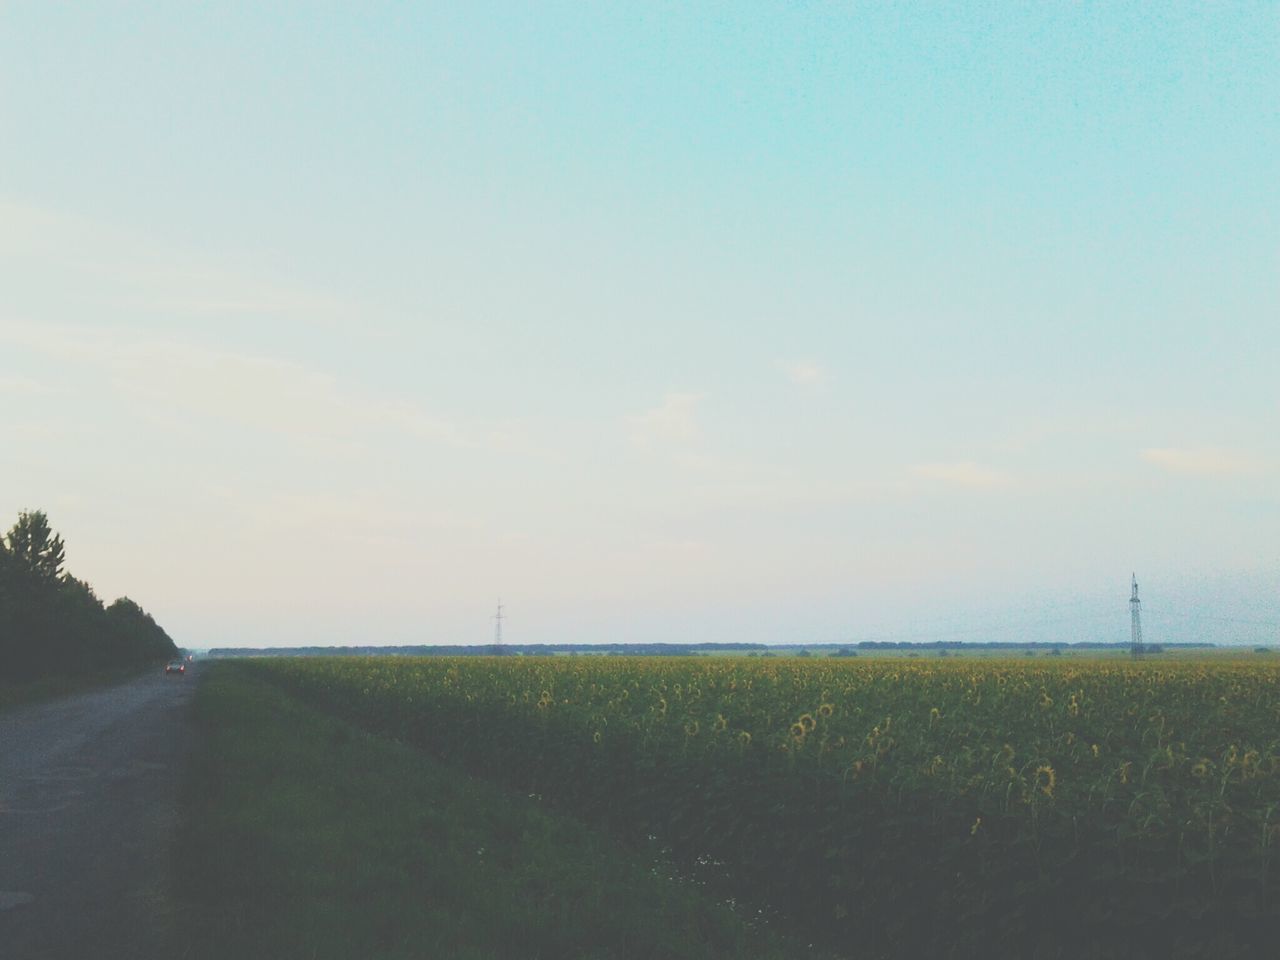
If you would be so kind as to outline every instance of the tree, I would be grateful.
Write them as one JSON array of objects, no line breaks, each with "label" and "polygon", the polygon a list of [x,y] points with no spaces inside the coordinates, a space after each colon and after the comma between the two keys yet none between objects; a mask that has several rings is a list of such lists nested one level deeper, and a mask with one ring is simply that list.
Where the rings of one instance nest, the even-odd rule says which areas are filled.
[{"label": "tree", "polygon": [[4,537],[0,537],[0,669],[4,665],[16,631],[16,615],[15,604],[18,593],[15,581],[17,569]]},{"label": "tree", "polygon": [[172,640],[150,615],[135,602],[127,597],[121,597],[105,609],[105,615],[112,641],[117,645],[116,659],[127,661],[145,661],[175,655],[178,651]]},{"label": "tree", "polygon": [[23,511],[7,536],[9,561],[28,572],[50,582],[56,581],[61,576],[65,555],[65,544],[61,536],[53,533],[46,515],[41,511]]},{"label": "tree", "polygon": [[12,582],[16,569],[15,563],[6,543],[6,538],[0,536],[0,610],[3,609],[12,588]]},{"label": "tree", "polygon": [[170,637],[140,606],[125,597],[105,608],[90,584],[63,572],[66,544],[52,529],[44,512],[24,511],[6,537],[0,537],[0,679],[35,677],[53,672],[90,671],[106,665],[139,664],[174,655],[178,651]]}]

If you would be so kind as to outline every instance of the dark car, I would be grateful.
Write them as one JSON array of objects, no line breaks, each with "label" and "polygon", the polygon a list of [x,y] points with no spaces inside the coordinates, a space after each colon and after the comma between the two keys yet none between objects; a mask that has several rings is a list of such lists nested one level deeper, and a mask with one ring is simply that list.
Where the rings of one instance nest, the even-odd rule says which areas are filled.
[{"label": "dark car", "polygon": [[165,673],[170,674],[174,673],[181,674],[185,674],[185,662],[181,660],[169,661],[165,668]]}]

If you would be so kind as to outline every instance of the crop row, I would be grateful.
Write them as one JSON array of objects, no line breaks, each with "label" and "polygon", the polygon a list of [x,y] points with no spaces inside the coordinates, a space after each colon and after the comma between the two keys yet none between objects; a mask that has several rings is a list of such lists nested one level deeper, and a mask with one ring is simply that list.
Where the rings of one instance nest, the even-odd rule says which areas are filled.
[{"label": "crop row", "polygon": [[1138,956],[1213,942],[1216,953],[1247,952],[1280,922],[1276,853],[1280,836],[1280,668],[1223,661],[1173,663],[961,661],[939,663],[580,658],[422,659],[281,660],[260,665],[279,681],[363,724],[414,742],[478,773],[554,800],[635,837],[659,836],[687,864],[746,900],[769,905],[827,942],[870,956],[925,951],[934,956],[1046,952]]}]

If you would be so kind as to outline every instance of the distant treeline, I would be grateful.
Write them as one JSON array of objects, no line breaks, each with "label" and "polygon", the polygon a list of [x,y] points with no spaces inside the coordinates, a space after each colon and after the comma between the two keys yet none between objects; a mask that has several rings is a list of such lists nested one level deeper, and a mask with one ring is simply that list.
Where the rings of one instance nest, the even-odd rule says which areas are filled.
[{"label": "distant treeline", "polygon": [[[883,650],[990,649],[996,650],[1053,649],[1121,649],[1128,650],[1131,646],[1130,642],[1081,641],[1077,642],[1037,642],[985,641],[981,642],[965,641],[902,642],[896,641],[862,641],[851,645],[836,644],[832,646],[854,646],[860,649]],[[1163,648],[1214,648],[1216,644],[1205,642],[1164,642],[1158,645],[1144,644],[1144,650],[1156,646]]]},{"label": "distant treeline", "polygon": [[457,645],[365,646],[266,648],[215,648],[208,651],[208,657],[327,656],[370,656],[374,655],[429,656],[471,656],[508,655],[531,656],[565,654],[602,654],[668,656],[694,656],[718,651],[731,652],[748,650],[763,651],[769,648],[764,644],[704,643],[688,644],[663,643],[613,643],[609,644],[549,644]]},{"label": "distant treeline", "polygon": [[150,662],[177,654],[177,647],[165,631],[135,602],[125,597],[105,606],[88,583],[64,572],[65,542],[53,532],[43,511],[22,512],[12,529],[0,539],[0,680],[19,680],[60,673],[89,672],[106,667]]},{"label": "distant treeline", "polygon": [[[1067,649],[1129,649],[1129,643],[1093,641],[1075,642],[1034,642],[1030,643],[939,641],[925,643],[878,641],[861,641],[854,643],[779,644],[747,643],[649,643],[559,644],[449,645],[305,647],[287,648],[216,648],[207,652],[210,657],[335,656],[485,656],[492,655],[545,656],[563,654],[646,656],[699,656],[718,652],[760,654],[829,650],[832,656],[851,656],[858,652],[983,650],[1052,652]],[[1144,646],[1144,652],[1156,653],[1169,648],[1212,648],[1213,643],[1166,643]]]}]

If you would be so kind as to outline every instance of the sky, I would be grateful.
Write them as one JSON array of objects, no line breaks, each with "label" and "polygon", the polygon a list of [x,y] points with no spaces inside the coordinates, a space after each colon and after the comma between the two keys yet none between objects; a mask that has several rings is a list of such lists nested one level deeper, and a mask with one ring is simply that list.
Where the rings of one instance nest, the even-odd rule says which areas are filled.
[{"label": "sky", "polygon": [[488,642],[500,597],[508,642],[841,642],[861,640],[1128,640],[1129,575],[1138,573],[1149,641],[1280,642],[1280,4],[944,3],[80,3],[0,2],[0,522],[42,508],[68,542],[68,568],[108,598],[131,595],[185,647]]}]

